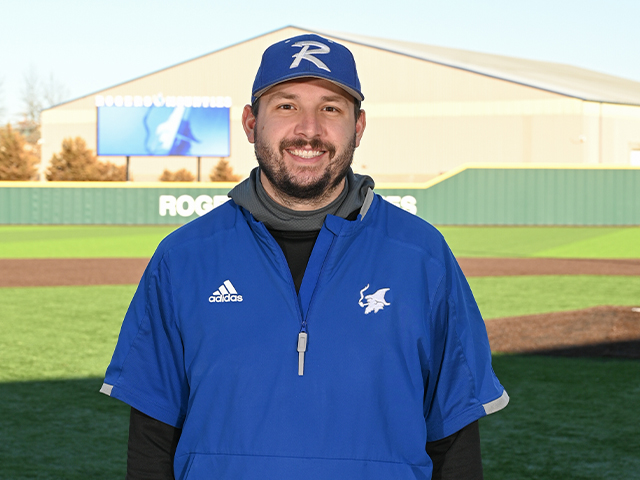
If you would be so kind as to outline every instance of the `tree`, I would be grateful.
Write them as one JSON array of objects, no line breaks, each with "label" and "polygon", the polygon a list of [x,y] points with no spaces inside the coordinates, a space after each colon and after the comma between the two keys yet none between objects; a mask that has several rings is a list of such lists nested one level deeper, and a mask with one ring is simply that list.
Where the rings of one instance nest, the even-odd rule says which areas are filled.
[{"label": "tree", "polygon": [[39,75],[35,69],[32,66],[23,76],[22,94],[23,110],[23,114],[25,121],[34,124],[39,124],[40,120],[40,114],[44,106],[44,102],[41,91],[41,81]]},{"label": "tree", "polygon": [[119,166],[114,164],[110,162],[102,162],[98,161],[96,167],[97,165],[97,176],[96,180],[101,181],[127,181],[127,170],[125,165]]},{"label": "tree", "polygon": [[159,179],[160,181],[165,182],[192,182],[195,180],[195,176],[191,172],[184,168],[174,172],[165,169]]},{"label": "tree", "polygon": [[210,181],[215,182],[222,182],[226,181],[231,182],[240,180],[240,176],[233,173],[233,170],[229,163],[225,158],[221,158],[217,164],[213,168],[209,176]]},{"label": "tree", "polygon": [[23,108],[22,115],[22,119],[16,123],[16,127],[25,137],[28,143],[39,149],[40,129],[40,118],[42,110],[62,102],[68,95],[68,91],[66,87],[57,80],[51,72],[48,79],[44,80],[33,66],[23,74],[22,97]]},{"label": "tree", "polygon": [[12,129],[11,125],[7,124],[6,128],[0,128],[0,180],[29,180],[33,179],[36,173],[36,165],[40,159],[34,153],[22,135],[18,132]]},{"label": "tree", "polygon": [[43,80],[40,85],[41,92],[44,108],[49,108],[61,103],[69,97],[69,92],[66,86],[57,80],[51,71],[47,80]]},{"label": "tree", "polygon": [[109,162],[100,162],[91,150],[87,148],[85,141],[80,137],[76,137],[75,139],[69,138],[64,139],[62,145],[62,151],[58,154],[53,155],[50,166],[47,170],[46,175],[47,180],[54,181],[126,181],[126,166],[118,166]]},{"label": "tree", "polygon": [[50,73],[48,79],[44,80],[33,66],[24,73],[22,90],[23,114],[26,121],[36,124],[40,124],[40,117],[42,110],[50,107],[62,102],[68,95],[68,89],[54,77],[53,73]]},{"label": "tree", "polygon": [[3,117],[5,114],[6,110],[6,106],[4,102],[3,87],[4,80],[1,76],[0,79],[0,121],[2,121]]}]

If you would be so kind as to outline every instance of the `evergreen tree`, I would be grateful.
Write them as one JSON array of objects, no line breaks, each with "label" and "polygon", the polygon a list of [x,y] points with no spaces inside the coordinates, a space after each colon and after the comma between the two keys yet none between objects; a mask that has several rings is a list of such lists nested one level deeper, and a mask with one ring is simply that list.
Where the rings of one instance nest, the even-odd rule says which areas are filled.
[{"label": "evergreen tree", "polygon": [[97,176],[96,180],[101,181],[126,181],[126,165],[119,166],[114,164],[110,162],[97,162]]},{"label": "evergreen tree", "polygon": [[233,173],[233,170],[229,163],[225,158],[221,158],[220,160],[214,167],[209,175],[210,181],[215,182],[231,182],[240,180],[240,176]]},{"label": "evergreen tree", "polygon": [[76,137],[75,139],[69,138],[64,139],[62,145],[62,151],[58,154],[53,155],[50,166],[47,170],[46,175],[47,180],[54,181],[126,181],[126,166],[118,166],[109,162],[99,162],[97,158],[91,150],[87,148],[85,141],[80,137]]},{"label": "evergreen tree", "polygon": [[174,172],[167,170],[166,168],[163,172],[159,180],[163,182],[192,182],[195,180],[195,176],[191,172],[184,168]]},{"label": "evergreen tree", "polygon": [[4,128],[0,128],[0,180],[30,180],[34,178],[36,174],[36,165],[38,162],[38,157],[34,154],[24,138],[19,132],[13,130],[9,124]]}]

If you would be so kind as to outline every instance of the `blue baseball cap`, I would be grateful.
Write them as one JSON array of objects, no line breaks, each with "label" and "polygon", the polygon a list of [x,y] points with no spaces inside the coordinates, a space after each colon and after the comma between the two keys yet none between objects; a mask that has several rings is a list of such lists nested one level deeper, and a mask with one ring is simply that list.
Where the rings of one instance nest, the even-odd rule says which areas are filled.
[{"label": "blue baseball cap", "polygon": [[351,52],[345,46],[333,41],[314,34],[304,34],[284,40],[272,45],[265,50],[252,89],[252,103],[274,85],[294,79],[310,77],[325,79],[337,85],[360,101],[364,100],[354,58]]}]

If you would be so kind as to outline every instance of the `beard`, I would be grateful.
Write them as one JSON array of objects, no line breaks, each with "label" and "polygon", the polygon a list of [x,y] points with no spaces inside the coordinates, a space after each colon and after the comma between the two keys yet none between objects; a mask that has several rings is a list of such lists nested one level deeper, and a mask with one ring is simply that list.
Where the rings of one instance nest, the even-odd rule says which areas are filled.
[{"label": "beard", "polygon": [[[287,197],[305,201],[318,200],[330,195],[346,176],[352,163],[355,150],[355,134],[340,154],[336,155],[336,147],[332,144],[323,142],[318,139],[307,140],[299,139],[281,141],[276,152],[258,137],[256,128],[254,135],[254,147],[256,156],[260,169],[275,189]],[[312,166],[307,167],[301,166],[301,176],[308,177],[306,181],[302,178],[297,178],[294,172],[289,171],[284,161],[284,150],[289,149],[302,149],[308,146],[313,150],[322,150],[329,153],[329,162],[324,171],[319,175],[312,175],[316,167]]]}]

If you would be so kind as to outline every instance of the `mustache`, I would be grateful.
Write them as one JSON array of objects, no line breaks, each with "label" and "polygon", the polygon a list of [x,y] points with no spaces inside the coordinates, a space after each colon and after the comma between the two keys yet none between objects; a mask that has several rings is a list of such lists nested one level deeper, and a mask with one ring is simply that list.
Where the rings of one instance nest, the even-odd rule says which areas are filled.
[{"label": "mustache", "polygon": [[313,150],[318,150],[327,151],[329,154],[329,158],[333,158],[336,151],[336,147],[332,144],[323,142],[316,138],[309,140],[305,140],[301,138],[291,140],[283,139],[279,145],[279,150],[281,155],[283,154],[285,149],[291,149],[289,148],[299,149],[303,149],[308,146]]}]

